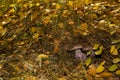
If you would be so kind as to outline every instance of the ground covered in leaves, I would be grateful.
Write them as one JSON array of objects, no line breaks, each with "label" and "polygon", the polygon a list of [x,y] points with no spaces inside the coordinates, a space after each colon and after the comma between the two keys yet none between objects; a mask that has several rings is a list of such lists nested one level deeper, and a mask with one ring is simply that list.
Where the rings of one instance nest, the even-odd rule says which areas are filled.
[{"label": "ground covered in leaves", "polygon": [[[0,3],[0,80],[120,80],[120,0],[62,0],[1,0]],[[87,58],[84,60],[81,58],[76,59],[76,51],[72,49],[75,46],[81,46],[81,51],[84,55],[81,56]]]}]

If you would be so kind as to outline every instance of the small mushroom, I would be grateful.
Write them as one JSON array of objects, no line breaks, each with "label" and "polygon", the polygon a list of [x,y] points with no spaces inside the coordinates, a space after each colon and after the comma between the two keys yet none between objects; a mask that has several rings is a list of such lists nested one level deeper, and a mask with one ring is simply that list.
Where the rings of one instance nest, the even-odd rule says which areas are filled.
[{"label": "small mushroom", "polygon": [[76,45],[78,46],[74,46],[73,48],[69,49],[69,51],[75,51],[75,58],[85,61],[87,59],[87,55],[82,52],[86,51],[91,50],[93,49],[91,47],[87,47],[87,48],[80,45]]}]

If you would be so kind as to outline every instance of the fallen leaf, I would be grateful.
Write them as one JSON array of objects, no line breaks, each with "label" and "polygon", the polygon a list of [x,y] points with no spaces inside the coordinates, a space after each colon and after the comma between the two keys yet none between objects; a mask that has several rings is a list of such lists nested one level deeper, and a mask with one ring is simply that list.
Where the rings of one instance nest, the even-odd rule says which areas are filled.
[{"label": "fallen leaf", "polygon": [[50,56],[43,54],[39,54],[41,55],[38,55],[37,59],[41,59],[48,58]]},{"label": "fallen leaf", "polygon": [[113,61],[113,63],[117,63],[120,62],[120,58],[114,58]]},{"label": "fallen leaf", "polygon": [[120,70],[117,70],[115,73],[115,74],[120,75]]},{"label": "fallen leaf", "polygon": [[33,39],[38,39],[39,38],[39,34],[38,33],[34,33],[36,34],[33,34],[32,38],[33,36]]},{"label": "fallen leaf", "polygon": [[28,76],[28,78],[27,76],[25,80],[37,80],[37,78],[33,76]]},{"label": "fallen leaf", "polygon": [[110,49],[110,53],[113,55],[118,55],[118,51],[116,47],[114,46],[116,45],[112,45]]},{"label": "fallen leaf", "polygon": [[100,45],[99,44],[95,44],[93,48],[93,50],[97,50],[98,49]]},{"label": "fallen leaf", "polygon": [[105,63],[105,61],[103,61],[103,63],[102,61],[98,67],[97,66],[96,73],[100,73],[104,71],[105,67],[103,66]]},{"label": "fallen leaf", "polygon": [[101,65],[99,65],[96,70],[96,73],[100,73],[104,71],[105,67]]},{"label": "fallen leaf", "polygon": [[99,74],[100,75],[103,77],[108,77],[112,76],[112,73],[108,72],[104,72]]},{"label": "fallen leaf", "polygon": [[103,50],[103,46],[101,46],[100,45],[99,50],[95,51],[95,53],[96,55],[100,55],[101,54]]},{"label": "fallen leaf", "polygon": [[93,76],[97,75],[96,74],[96,69],[95,65],[91,64],[90,66],[89,64],[89,70],[88,68],[87,73]]},{"label": "fallen leaf", "polygon": [[57,53],[59,50],[60,41],[58,39],[54,39],[54,45],[53,43],[54,47],[54,51],[52,52]]},{"label": "fallen leaf", "polygon": [[92,59],[91,58],[87,58],[86,63],[85,61],[86,66],[89,66],[91,63]]},{"label": "fallen leaf", "polygon": [[116,71],[114,70],[118,69],[118,65],[117,64],[113,64],[113,65],[109,67],[109,71]]}]

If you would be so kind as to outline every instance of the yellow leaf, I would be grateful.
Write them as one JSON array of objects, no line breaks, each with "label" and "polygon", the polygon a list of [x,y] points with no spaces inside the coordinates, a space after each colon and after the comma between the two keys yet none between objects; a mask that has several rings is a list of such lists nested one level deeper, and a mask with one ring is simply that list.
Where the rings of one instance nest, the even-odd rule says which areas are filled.
[{"label": "yellow leaf", "polygon": [[31,21],[34,21],[32,20],[36,19],[37,15],[38,17],[38,12],[34,11],[34,12],[31,16]]},{"label": "yellow leaf", "polygon": [[120,62],[120,58],[114,58],[113,61],[113,63],[117,63]]},{"label": "yellow leaf", "polygon": [[120,75],[120,70],[117,70],[115,73],[115,74]]},{"label": "yellow leaf", "polygon": [[120,42],[120,40],[112,40],[112,44],[115,44]]},{"label": "yellow leaf", "polygon": [[86,31],[88,27],[87,23],[84,23],[80,25],[80,29],[83,31]]},{"label": "yellow leaf", "polygon": [[4,29],[1,25],[0,27],[0,31],[2,31]]},{"label": "yellow leaf", "polygon": [[44,24],[48,24],[50,21],[50,17],[45,17],[43,21]]},{"label": "yellow leaf", "polygon": [[104,61],[99,64],[102,66],[105,64],[105,61]]},{"label": "yellow leaf", "polygon": [[38,54],[37,60],[47,58],[50,56],[44,54],[40,54],[39,56]]},{"label": "yellow leaf", "polygon": [[73,1],[68,1],[68,5],[72,7],[73,7]]},{"label": "yellow leaf", "polygon": [[62,78],[58,78],[58,80],[68,80],[63,77]]},{"label": "yellow leaf", "polygon": [[34,33],[38,30],[37,29],[36,27],[31,27],[31,32]]},{"label": "yellow leaf", "polygon": [[15,7],[16,4],[10,4],[9,7]]},{"label": "yellow leaf", "polygon": [[109,67],[109,71],[116,71],[114,70],[118,69],[118,65],[117,64],[113,64],[113,65]]},{"label": "yellow leaf", "polygon": [[102,50],[99,50],[95,51],[96,56],[97,55],[100,55],[102,52]]},{"label": "yellow leaf", "polygon": [[40,3],[38,2],[37,1],[36,6],[40,6]]},{"label": "yellow leaf", "polygon": [[93,1],[91,0],[84,0],[84,3],[88,5],[89,4]]},{"label": "yellow leaf", "polygon": [[61,7],[61,5],[60,4],[56,4],[56,9],[60,9]]},{"label": "yellow leaf", "polygon": [[87,59],[85,63],[87,67],[88,66],[90,65],[92,60],[90,59],[92,58],[87,58]]},{"label": "yellow leaf", "polygon": [[105,67],[101,65],[99,65],[96,70],[96,73],[100,73],[104,71]]},{"label": "yellow leaf", "polygon": [[38,39],[39,38],[39,34],[38,33],[34,33],[36,34],[33,34],[32,38],[33,36],[33,39]]},{"label": "yellow leaf", "polygon": [[17,3],[19,3],[23,0],[17,0]]},{"label": "yellow leaf", "polygon": [[92,75],[93,76],[97,75],[96,74],[96,69],[95,65],[91,64],[89,67],[88,71],[87,69],[88,74]]},{"label": "yellow leaf", "polygon": [[110,53],[112,53],[114,51],[115,47],[113,44],[110,49]]},{"label": "yellow leaf", "polygon": [[118,55],[118,50],[115,48],[113,52],[110,54],[117,55]]},{"label": "yellow leaf", "polygon": [[116,45],[112,45],[110,49],[110,53],[113,55],[118,55],[118,51],[116,47],[114,46]]},{"label": "yellow leaf", "polygon": [[54,45],[53,43],[54,47],[54,51],[52,52],[57,53],[59,50],[60,41],[56,39],[54,41]]},{"label": "yellow leaf", "polygon": [[11,13],[15,13],[15,9],[13,8],[8,12]]},{"label": "yellow leaf", "polygon": [[112,73],[108,72],[104,72],[100,74],[102,77],[108,77],[112,76]]},{"label": "yellow leaf", "polygon": [[6,28],[0,31],[0,35],[3,36],[6,34],[7,30]]},{"label": "yellow leaf", "polygon": [[93,48],[93,50],[97,50],[99,48],[99,44],[95,44]]},{"label": "yellow leaf", "polygon": [[63,23],[58,23],[58,27],[63,28],[64,28],[64,27]]},{"label": "yellow leaf", "polygon": [[37,78],[33,76],[29,76],[24,79],[26,80],[37,80]]}]

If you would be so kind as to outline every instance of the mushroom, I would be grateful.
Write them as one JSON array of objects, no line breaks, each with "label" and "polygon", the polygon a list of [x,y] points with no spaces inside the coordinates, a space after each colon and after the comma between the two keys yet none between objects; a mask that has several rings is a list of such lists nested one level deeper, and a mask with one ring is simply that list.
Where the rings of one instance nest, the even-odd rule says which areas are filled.
[{"label": "mushroom", "polygon": [[80,45],[77,45],[72,48],[68,50],[71,51],[75,51],[75,58],[79,59],[83,61],[85,61],[87,59],[87,55],[84,53],[83,52],[90,50],[92,50],[92,48],[88,47],[87,48]]}]

